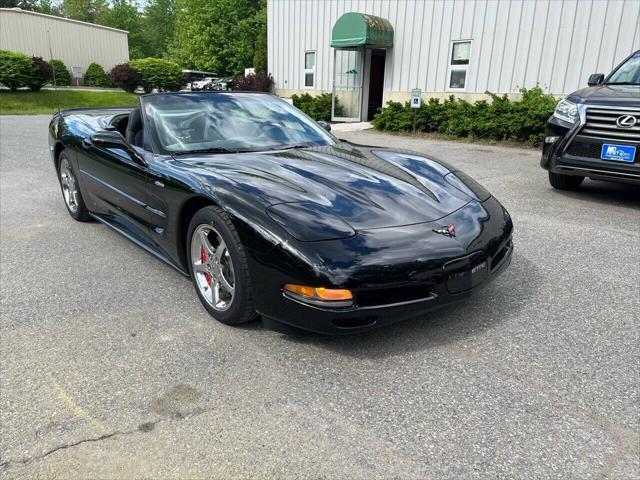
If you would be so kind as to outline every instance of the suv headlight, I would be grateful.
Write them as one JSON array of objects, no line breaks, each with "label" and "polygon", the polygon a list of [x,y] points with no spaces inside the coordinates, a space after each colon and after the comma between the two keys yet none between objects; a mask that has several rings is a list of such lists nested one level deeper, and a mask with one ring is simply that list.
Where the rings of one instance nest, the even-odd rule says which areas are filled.
[{"label": "suv headlight", "polygon": [[578,110],[578,105],[563,98],[558,104],[554,112],[553,116],[561,120],[571,123],[577,123],[580,117]]}]

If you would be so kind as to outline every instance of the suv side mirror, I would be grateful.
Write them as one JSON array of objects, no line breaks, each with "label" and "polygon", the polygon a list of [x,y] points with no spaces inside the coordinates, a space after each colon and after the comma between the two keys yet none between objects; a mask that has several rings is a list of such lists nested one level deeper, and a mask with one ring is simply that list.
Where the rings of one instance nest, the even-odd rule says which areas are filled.
[{"label": "suv side mirror", "polygon": [[316,122],[318,123],[317,124],[327,131],[330,132],[331,130],[331,126],[328,122],[321,120],[320,120]]},{"label": "suv side mirror", "polygon": [[129,154],[133,160],[145,166],[145,162],[141,155],[128,143],[121,133],[115,130],[100,130],[92,133],[90,138],[91,140],[91,144],[99,148],[118,148],[123,150]]},{"label": "suv side mirror", "polygon": [[600,73],[596,73],[590,75],[587,82],[588,86],[595,86],[600,84],[603,83],[604,79],[604,74]]}]

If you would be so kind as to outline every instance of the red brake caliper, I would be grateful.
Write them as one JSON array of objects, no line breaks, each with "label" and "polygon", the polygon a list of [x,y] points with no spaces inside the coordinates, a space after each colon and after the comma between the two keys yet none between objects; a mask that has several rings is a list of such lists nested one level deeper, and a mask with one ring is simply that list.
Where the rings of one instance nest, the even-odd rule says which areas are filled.
[{"label": "red brake caliper", "polygon": [[[201,249],[201,262],[204,264],[206,262],[207,258],[206,252],[204,246],[202,246]],[[209,273],[205,273],[205,278],[208,284],[211,285],[212,281],[212,278],[210,274]]]}]

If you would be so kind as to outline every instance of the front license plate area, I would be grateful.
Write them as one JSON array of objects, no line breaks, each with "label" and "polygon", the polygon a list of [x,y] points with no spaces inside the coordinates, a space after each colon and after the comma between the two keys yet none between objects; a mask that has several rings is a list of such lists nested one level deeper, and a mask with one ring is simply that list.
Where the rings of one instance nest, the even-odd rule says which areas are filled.
[{"label": "front license plate area", "polygon": [[481,254],[475,254],[449,262],[444,267],[446,287],[449,293],[459,293],[473,288],[487,278],[488,274],[488,262],[485,256]]},{"label": "front license plate area", "polygon": [[635,159],[636,147],[634,146],[623,145],[609,144],[603,144],[601,151],[601,159],[604,160],[615,161],[629,163],[633,163]]}]

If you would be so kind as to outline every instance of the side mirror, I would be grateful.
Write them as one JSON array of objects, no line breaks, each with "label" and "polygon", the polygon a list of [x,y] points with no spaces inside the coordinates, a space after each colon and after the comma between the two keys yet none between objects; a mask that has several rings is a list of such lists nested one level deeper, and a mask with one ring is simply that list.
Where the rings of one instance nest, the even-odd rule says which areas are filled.
[{"label": "side mirror", "polygon": [[329,132],[331,131],[331,127],[330,123],[327,122],[322,120],[319,120],[318,122],[317,120],[317,124],[327,131]]},{"label": "side mirror", "polygon": [[102,130],[91,133],[91,143],[97,147],[106,148],[124,148],[129,146],[125,139],[118,131],[110,130]]},{"label": "side mirror", "polygon": [[126,140],[121,133],[115,130],[98,130],[100,131],[93,132],[90,137],[92,145],[99,148],[116,148],[125,151],[132,159],[144,166],[146,163],[143,158]]},{"label": "side mirror", "polygon": [[604,74],[600,73],[596,73],[590,75],[587,82],[588,86],[595,86],[600,84],[603,83],[604,79]]}]

